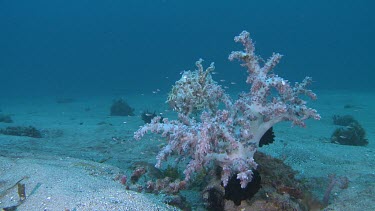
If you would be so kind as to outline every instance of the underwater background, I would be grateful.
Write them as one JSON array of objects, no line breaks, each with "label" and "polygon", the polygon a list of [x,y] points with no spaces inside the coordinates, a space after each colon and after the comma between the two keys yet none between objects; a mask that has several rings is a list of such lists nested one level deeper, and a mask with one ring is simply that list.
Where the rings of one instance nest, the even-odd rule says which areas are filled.
[{"label": "underwater background", "polygon": [[274,0],[260,1],[238,0],[234,1],[120,0],[103,1],[97,0],[68,0],[64,1],[52,0],[16,1],[0,0],[0,11],[0,95],[61,95],[81,94],[88,95],[136,92],[150,92],[157,88],[167,92],[182,70],[193,69],[196,59],[203,58],[207,63],[214,62],[220,75],[216,80],[225,79],[228,84],[231,80],[244,86],[243,78],[246,73],[241,67],[228,61],[227,55],[238,46],[232,38],[243,30],[249,31],[256,42],[257,51],[265,60],[273,51],[285,55],[278,67],[282,70],[278,73],[293,82],[301,80],[306,74],[314,78],[314,89],[374,90],[373,82],[374,74],[375,23],[374,2],[369,0],[353,1],[349,0],[311,1],[286,1]]},{"label": "underwater background", "polygon": [[[373,81],[375,77],[375,25],[374,0],[317,0],[313,1],[251,0],[216,1],[206,0],[0,0],[0,209],[26,211],[51,210],[287,210],[375,210],[375,140],[375,87]],[[169,140],[156,134],[149,134],[138,140],[140,128],[157,115],[174,120],[178,118],[176,101],[169,101],[173,107],[166,103],[169,91],[178,79],[184,79],[183,70],[196,70],[195,61],[204,58],[203,67],[207,68],[214,61],[216,69],[211,76],[229,96],[238,99],[240,91],[248,91],[251,85],[245,83],[248,74],[238,61],[230,62],[227,56],[233,51],[241,50],[243,46],[232,39],[244,30],[248,31],[255,44],[255,53],[266,60],[275,52],[284,56],[272,72],[287,80],[280,84],[299,82],[306,76],[314,78],[311,88],[318,96],[316,101],[306,99],[308,107],[316,109],[322,119],[312,109],[314,119],[306,120],[306,127],[291,127],[290,122],[282,122],[269,129],[263,136],[254,158],[260,167],[252,170],[259,173],[261,180],[255,180],[244,193],[237,182],[227,186],[239,188],[225,189],[219,178],[223,170],[210,165],[197,172],[188,184],[184,180],[184,170],[191,157],[173,154],[158,168],[154,167],[158,156]],[[297,109],[305,102],[297,99],[290,104],[296,118],[305,118]],[[203,122],[196,114],[189,116],[195,125]],[[271,90],[271,96],[282,90]],[[235,175],[230,180],[238,180]]]}]

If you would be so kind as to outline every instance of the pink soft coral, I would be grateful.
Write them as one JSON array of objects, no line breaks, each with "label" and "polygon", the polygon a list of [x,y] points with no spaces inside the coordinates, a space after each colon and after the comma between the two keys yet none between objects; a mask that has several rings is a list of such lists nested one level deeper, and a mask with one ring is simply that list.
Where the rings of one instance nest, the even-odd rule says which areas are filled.
[{"label": "pink soft coral", "polygon": [[[248,32],[244,31],[239,35],[235,37],[235,41],[243,44],[245,50],[232,52],[229,56],[230,60],[238,59],[243,62],[242,66],[246,67],[248,71],[247,83],[251,85],[250,92],[241,94],[238,100],[233,101],[211,77],[210,73],[215,69],[213,64],[204,71],[201,59],[196,64],[199,70],[183,72],[181,79],[174,85],[168,99],[169,104],[178,112],[178,119],[171,121],[165,118],[160,123],[160,117],[154,118],[151,123],[143,126],[135,133],[134,138],[139,139],[148,131],[160,134],[167,139],[168,143],[157,156],[158,161],[156,166],[160,167],[161,161],[166,159],[173,152],[190,160],[184,172],[186,182],[190,179],[193,173],[212,163],[222,167],[222,181],[225,187],[230,177],[235,173],[241,182],[241,187],[245,188],[248,182],[252,181],[252,170],[258,166],[252,157],[259,146],[259,141],[266,131],[280,121],[291,121],[294,125],[305,126],[304,120],[310,118],[321,119],[316,110],[307,107],[305,101],[298,97],[301,93],[315,100],[317,95],[305,88],[312,82],[310,77],[305,78],[302,83],[297,83],[293,86],[286,80],[270,72],[278,63],[282,56],[274,53],[261,67],[261,59],[254,52],[254,46]],[[199,120],[192,117],[193,113],[200,114]],[[224,104],[224,108],[219,108],[220,103]],[[271,89],[275,89],[276,93],[271,93]]]}]

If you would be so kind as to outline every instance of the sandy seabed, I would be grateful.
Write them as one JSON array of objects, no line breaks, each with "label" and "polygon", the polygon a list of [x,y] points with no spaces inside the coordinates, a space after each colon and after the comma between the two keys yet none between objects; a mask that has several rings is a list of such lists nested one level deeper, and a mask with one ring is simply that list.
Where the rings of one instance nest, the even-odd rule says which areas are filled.
[{"label": "sandy seabed", "polygon": [[[121,96],[74,97],[66,96],[71,99],[62,104],[61,96],[17,98],[0,98],[1,113],[11,115],[14,123],[0,123],[0,128],[11,126],[34,126],[42,131],[44,137],[40,138],[0,135],[0,208],[10,207],[19,204],[18,210],[175,210],[177,209],[163,203],[160,196],[138,193],[126,190],[115,177],[129,171],[132,163],[138,161],[155,163],[155,157],[162,140],[147,140],[135,141],[132,136],[143,122],[139,116],[143,110],[155,111],[171,118],[175,117],[165,103],[166,94],[156,94],[125,94]],[[291,127],[289,123],[281,123],[274,127],[276,138],[275,143],[261,148],[260,150],[275,157],[284,159],[286,163],[298,172],[297,176],[307,182],[316,198],[322,198],[328,182],[328,175],[332,174],[349,179],[349,186],[345,189],[334,188],[331,195],[330,204],[325,210],[375,210],[375,109],[375,95],[371,93],[340,91],[317,91],[319,99],[309,105],[318,110],[322,117],[320,121],[308,120],[306,128]],[[369,142],[368,146],[347,146],[330,143],[330,137],[336,127],[332,122],[332,115],[353,115],[364,128]],[[135,110],[135,116],[123,117],[108,116],[112,100],[122,96]],[[26,199],[20,204],[16,184],[20,179],[26,190]]]}]

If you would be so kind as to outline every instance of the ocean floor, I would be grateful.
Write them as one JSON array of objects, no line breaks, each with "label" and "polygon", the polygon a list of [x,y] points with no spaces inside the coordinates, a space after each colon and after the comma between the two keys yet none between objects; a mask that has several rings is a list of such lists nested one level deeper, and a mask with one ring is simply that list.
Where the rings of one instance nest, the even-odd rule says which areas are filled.
[{"label": "ocean floor", "polygon": [[[119,175],[129,175],[133,169],[133,164],[137,162],[149,163],[153,165],[156,161],[155,157],[163,141],[159,139],[150,140],[147,136],[139,141],[134,140],[133,134],[143,123],[140,115],[142,111],[156,112],[171,118],[176,117],[165,103],[166,95],[159,92],[154,94],[125,94],[121,96],[135,109],[135,116],[110,116],[110,105],[120,96],[101,96],[91,97],[83,96],[17,97],[0,99],[0,114],[11,115],[12,123],[0,122],[0,129],[10,126],[32,126],[42,131],[42,138],[34,138],[22,136],[0,135],[0,208],[18,206],[18,210],[172,210],[177,209],[163,203],[162,195],[147,194],[126,190],[119,180]],[[328,206],[324,210],[375,210],[375,110],[375,95],[371,93],[340,91],[320,91],[316,102],[311,103],[310,106],[316,108],[323,118],[319,121],[308,120],[306,128],[291,127],[290,123],[277,124],[274,128],[276,140],[273,144],[261,148],[260,150],[274,157],[282,159],[298,172],[297,177],[306,182],[316,198],[322,199],[329,183],[329,175],[335,174],[337,178],[345,177],[349,180],[348,187],[344,189],[335,186],[332,191]],[[329,138],[337,127],[332,120],[332,115],[353,115],[366,131],[366,136],[369,142],[368,146],[350,146],[331,143]],[[25,185],[26,199],[20,201],[17,190],[19,182]],[[193,207],[197,199],[190,199]]]}]

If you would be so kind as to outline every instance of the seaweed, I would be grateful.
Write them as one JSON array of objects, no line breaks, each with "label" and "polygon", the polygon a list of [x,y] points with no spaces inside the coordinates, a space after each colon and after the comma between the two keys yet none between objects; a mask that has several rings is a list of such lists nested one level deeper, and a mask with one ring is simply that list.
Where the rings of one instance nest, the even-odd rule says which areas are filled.
[{"label": "seaweed", "polygon": [[21,183],[18,183],[17,186],[18,191],[18,195],[20,199],[20,201],[24,201],[26,198],[26,191],[25,184]]},{"label": "seaweed", "polygon": [[13,211],[17,210],[18,206],[19,206],[25,201],[26,197],[25,188],[25,184],[20,183],[25,179],[28,179],[27,175],[19,180],[13,185],[5,190],[1,192],[0,193],[0,198],[5,196],[7,194],[13,189],[16,187],[17,187],[18,193],[18,195],[20,199],[17,204],[9,207],[5,207],[1,209],[4,211]]},{"label": "seaweed", "polygon": [[[19,198],[20,199],[16,205],[11,206],[2,208],[2,211],[16,211],[19,206],[25,202],[26,198],[26,188],[25,184],[21,183],[24,179],[28,179],[28,177],[26,176],[21,179],[17,181],[14,185],[4,191],[0,193],[0,198],[4,196],[13,189],[17,186],[17,190]],[[34,194],[41,185],[41,183],[37,183],[37,184],[33,189],[29,195],[29,197]]]},{"label": "seaweed", "polygon": [[4,197],[7,193],[8,195],[8,192],[18,185],[19,183],[25,179],[29,178],[25,176],[26,177],[24,177],[20,179],[13,185],[5,190],[1,192],[0,193],[0,198]]}]

